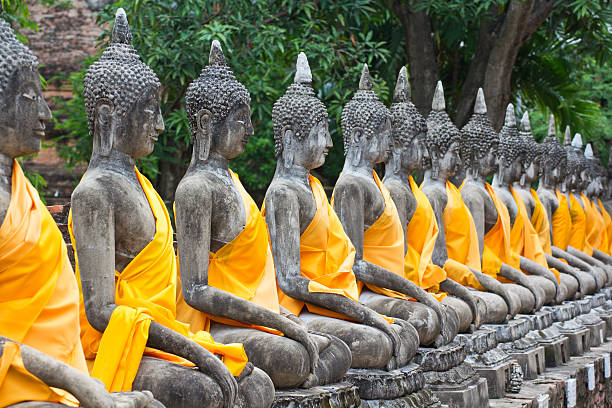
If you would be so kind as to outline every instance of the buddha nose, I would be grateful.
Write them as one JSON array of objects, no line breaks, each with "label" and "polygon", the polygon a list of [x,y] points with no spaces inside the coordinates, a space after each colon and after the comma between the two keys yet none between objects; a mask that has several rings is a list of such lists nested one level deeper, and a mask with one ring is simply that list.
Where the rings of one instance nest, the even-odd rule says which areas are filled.
[{"label": "buddha nose", "polygon": [[52,115],[50,109],[47,104],[44,98],[41,96],[38,100],[38,107],[37,105],[38,113],[38,119],[42,122],[46,122],[51,120],[52,119]]},{"label": "buddha nose", "polygon": [[155,127],[156,131],[160,132],[164,131],[165,127],[162,114],[161,115],[161,111],[159,111],[157,116],[156,118],[156,122]]}]

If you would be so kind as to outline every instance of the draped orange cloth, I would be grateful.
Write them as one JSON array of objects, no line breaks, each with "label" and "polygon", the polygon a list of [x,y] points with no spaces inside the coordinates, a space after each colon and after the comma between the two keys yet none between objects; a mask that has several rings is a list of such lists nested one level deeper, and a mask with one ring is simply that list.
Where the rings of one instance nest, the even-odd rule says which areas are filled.
[{"label": "draped orange cloth", "polygon": [[[345,232],[339,219],[329,202],[320,181],[313,176],[309,175],[310,184],[316,205],[316,212],[311,222],[301,235],[300,240],[300,267],[301,275],[310,280],[308,290],[313,293],[330,293],[340,295],[358,302],[359,292],[356,278],[352,270],[355,256],[355,249]],[[287,296],[279,290],[280,304],[298,317],[306,303]],[[314,305],[306,304],[310,312],[318,314],[345,319],[347,318],[337,313]]]},{"label": "draped orange cloth", "polygon": [[404,277],[410,280],[421,288],[429,291],[438,301],[442,301],[447,295],[445,292],[439,293],[439,284],[447,278],[446,273],[444,269],[437,265],[433,264],[432,257],[439,231],[434,211],[429,201],[411,176],[409,178],[410,187],[417,202],[415,211],[407,226],[406,235],[407,250],[404,259]]},{"label": "draped orange cloth", "polygon": [[599,249],[602,242],[602,234],[605,230],[603,215],[598,210],[596,205],[583,194],[580,195],[583,202],[586,216],[586,241],[591,248]]},{"label": "draped orange cloth", "polygon": [[[232,180],[241,197],[245,209],[246,221],[244,228],[232,241],[227,243],[215,253],[209,252],[208,285],[220,289],[254,303],[276,313],[280,313],[279,301],[277,291],[275,270],[265,220],[256,204],[241,183],[237,175],[230,170]],[[276,330],[206,314],[193,308],[186,303],[182,295],[179,272],[179,281],[177,285],[177,319],[190,325],[192,331],[209,330],[211,320],[230,325],[253,328],[272,333],[279,334]]]},{"label": "draped orange cloth", "polygon": [[[121,272],[115,271],[115,303],[119,306],[114,310],[104,333],[100,333],[91,326],[86,318],[82,289],[80,299],[80,311],[81,339],[86,358],[93,361],[92,376],[101,380],[109,391],[130,391],[143,354],[165,359],[179,364],[194,366],[180,357],[146,347],[149,325],[154,321],[190,338],[212,353],[221,355],[224,363],[233,375],[239,375],[248,360],[242,344],[227,344],[215,343],[211,335],[203,330],[192,334],[188,325],[176,320],[177,267],[173,244],[173,232],[168,214],[163,201],[146,177],[142,176],[135,167],[136,175],[150,206],[156,221],[154,238]],[[69,232],[75,249],[76,271],[80,286],[80,275],[78,257],[78,248],[73,237],[72,212],[69,217]]]},{"label": "draped orange cloth", "polygon": [[566,250],[572,236],[572,219],[568,202],[567,197],[558,190],[556,190],[556,196],[558,200],[558,206],[552,215],[552,244],[557,247],[563,250]]},{"label": "draped orange cloth", "polygon": [[479,283],[469,268],[481,272],[480,252],[477,231],[471,213],[462,198],[460,192],[450,181],[446,182],[447,203],[443,213],[443,218],[447,253],[448,259],[444,266],[447,276],[460,284],[481,290],[485,290]]},{"label": "draped orange cloth", "polygon": [[534,199],[534,210],[531,218],[531,222],[538,235],[541,244],[546,254],[552,254],[551,245],[551,231],[549,219],[546,210],[537,193],[534,189],[531,189],[531,194]]},{"label": "draped orange cloth", "polygon": [[[0,334],[36,349],[85,373],[87,369],[79,335],[78,289],[62,235],[52,217],[40,199],[36,190],[26,178],[16,160],[13,165],[11,198],[7,212],[0,228]],[[48,401],[76,405],[76,400],[65,391],[51,389],[25,371],[22,364],[18,345],[9,342],[0,358],[0,407],[23,401]]]},{"label": "draped orange cloth", "polygon": [[496,208],[498,216],[496,223],[484,236],[483,263],[483,272],[497,279],[502,263],[504,263],[516,269],[520,269],[520,257],[518,253],[514,252],[511,243],[511,229],[509,213],[506,207],[497,196],[494,190],[489,183],[485,183],[485,187],[491,198]]},{"label": "draped orange cloth", "polygon": [[586,240],[586,214],[580,203],[576,198],[573,193],[570,193],[570,197],[569,201],[570,205],[570,213],[572,225],[569,242],[568,245],[580,251],[584,252],[588,255],[592,255],[592,247],[589,246]]},{"label": "draped orange cloth", "polygon": [[604,206],[600,199],[598,199],[599,209],[601,211],[602,217],[604,221],[604,229],[602,232],[602,242],[599,249],[609,255],[612,254],[612,218]]}]

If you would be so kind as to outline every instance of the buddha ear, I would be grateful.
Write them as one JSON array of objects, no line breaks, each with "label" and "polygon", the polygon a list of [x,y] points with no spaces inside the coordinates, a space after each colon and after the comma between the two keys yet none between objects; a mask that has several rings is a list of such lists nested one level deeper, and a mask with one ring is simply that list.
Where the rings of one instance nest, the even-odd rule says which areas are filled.
[{"label": "buddha ear", "polygon": [[283,147],[282,154],[283,166],[287,169],[291,168],[293,164],[294,158],[294,133],[290,126],[286,125],[282,130],[282,141]]},{"label": "buddha ear", "polygon": [[352,129],[351,138],[351,145],[355,150],[353,157],[352,163],[354,166],[358,166],[360,162],[363,148],[362,143],[362,139],[363,133],[361,129]]},{"label": "buddha ear", "polygon": [[402,153],[405,149],[405,146],[395,142],[392,142],[392,154],[390,160],[394,161],[393,162],[393,168],[394,174],[399,174],[401,165],[401,159]]},{"label": "buddha ear", "polygon": [[209,156],[212,134],[212,113],[206,109],[202,109],[197,112],[196,116],[197,132],[198,137],[196,138],[197,152],[199,160],[206,160]]},{"label": "buddha ear", "polygon": [[94,135],[94,143],[98,142],[98,153],[103,156],[109,156],[111,152],[114,142],[117,122],[114,116],[114,104],[110,99],[102,98],[96,103],[95,112]]}]

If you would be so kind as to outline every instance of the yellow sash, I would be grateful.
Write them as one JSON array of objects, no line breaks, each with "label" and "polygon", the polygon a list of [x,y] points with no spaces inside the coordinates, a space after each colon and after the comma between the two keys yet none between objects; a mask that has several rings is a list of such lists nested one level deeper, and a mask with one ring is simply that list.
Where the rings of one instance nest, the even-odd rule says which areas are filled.
[{"label": "yellow sash", "polygon": [[570,195],[570,213],[572,225],[570,236],[569,245],[592,256],[592,247],[589,251],[589,247],[586,241],[586,215],[584,210],[572,192]]},{"label": "yellow sash", "polygon": [[[152,240],[125,268],[122,272],[115,272],[115,302],[118,306],[114,311],[104,333],[97,332],[87,321],[83,300],[82,289],[80,299],[81,338],[86,358],[95,360],[93,364],[92,376],[101,380],[109,391],[130,391],[137,372],[143,353],[185,365],[194,365],[178,357],[153,349],[145,348],[148,337],[148,329],[152,320],[190,338],[211,352],[222,356],[223,361],[233,375],[238,375],[248,360],[242,344],[230,344],[226,345],[215,343],[209,333],[202,331],[195,333],[190,332],[189,326],[176,320],[176,296],[177,274],[176,261],[173,244],[173,232],[165,205],[149,181],[135,169],[136,176],[146,196],[156,221],[156,231]],[[80,274],[77,254],[78,250],[74,240],[71,214],[70,213],[68,226],[72,242],[75,247],[76,272],[80,285]]]},{"label": "yellow sash", "polygon": [[[308,290],[313,293],[331,293],[343,296],[358,302],[359,294],[356,278],[352,270],[355,254],[355,250],[332,206],[328,202],[326,194],[319,180],[309,174],[310,184],[316,205],[316,212],[311,222],[301,235],[300,240],[300,267],[301,275],[310,280]],[[280,304],[298,317],[306,303],[287,296],[279,290]],[[306,304],[311,312],[327,316],[346,319],[347,318],[337,313],[314,305]],[[261,211],[265,214],[265,208]]]},{"label": "yellow sash", "polygon": [[[0,228],[0,334],[37,349],[44,353],[85,373],[87,370],[79,336],[78,290],[63,238],[54,220],[40,199],[36,190],[27,180],[16,160],[13,165],[11,200],[4,220]],[[59,402],[76,405],[76,400],[64,391],[47,389],[41,394],[41,382],[26,373],[22,366],[18,346],[10,343],[5,350],[0,367],[0,390],[11,389],[10,393],[0,392],[0,406],[30,400]]]},{"label": "yellow sash", "polygon": [[604,228],[602,232],[602,241],[599,249],[609,255],[612,254],[612,218],[604,206],[600,199],[598,199],[599,208],[601,212],[604,223]]},{"label": "yellow sash", "polygon": [[[279,314],[279,303],[276,286],[276,279],[274,267],[265,220],[254,201],[244,188],[236,174],[230,171],[232,180],[240,194],[245,209],[246,221],[244,228],[232,241],[226,244],[215,253],[209,252],[208,285],[220,289],[247,300]],[[210,320],[241,327],[249,327],[273,333],[280,333],[264,327],[240,322],[206,314],[194,309],[184,301],[179,280],[177,287],[177,319],[190,325],[192,331],[209,330]]]},{"label": "yellow sash", "polygon": [[556,196],[558,200],[558,206],[556,210],[552,215],[552,244],[557,247],[563,250],[566,250],[572,236],[572,219],[568,202],[567,197],[558,190],[556,190]]},{"label": "yellow sash", "polygon": [[602,241],[602,231],[604,231],[604,220],[594,203],[583,194],[581,194],[581,198],[584,204],[586,219],[586,241],[590,247],[599,249]]},{"label": "yellow sash", "polygon": [[[385,207],[383,212],[377,220],[364,232],[363,241],[363,259],[368,262],[384,268],[400,276],[404,277],[404,250],[403,231],[397,210],[388,190],[382,183],[375,172],[373,172],[373,177],[381,192],[385,203]],[[406,299],[406,296],[398,292],[368,284],[368,288],[377,293],[395,298]],[[359,281],[358,283],[360,290],[363,286]]]},{"label": "yellow sash", "polygon": [[534,199],[534,210],[531,218],[531,222],[538,235],[541,244],[545,253],[550,254],[552,253],[551,246],[551,241],[550,222],[546,210],[537,193],[534,189],[531,189],[531,194]]},{"label": "yellow sash", "polygon": [[410,280],[421,288],[429,291],[439,301],[441,301],[448,295],[444,292],[439,293],[439,284],[447,278],[446,273],[444,269],[432,263],[432,256],[439,231],[434,211],[429,201],[426,196],[415,182],[411,175],[409,178],[410,186],[417,203],[415,211],[407,226],[406,236],[407,244],[407,250],[404,260],[404,277]]},{"label": "yellow sash", "polygon": [[[511,243],[511,230],[509,213],[506,207],[497,196],[494,190],[487,182],[485,186],[496,208],[498,214],[498,218],[495,225],[484,235],[483,264],[483,272],[497,279],[497,273],[498,275],[502,262],[516,269],[520,269],[520,257],[518,253],[514,252]],[[499,280],[505,281],[502,277]]]}]

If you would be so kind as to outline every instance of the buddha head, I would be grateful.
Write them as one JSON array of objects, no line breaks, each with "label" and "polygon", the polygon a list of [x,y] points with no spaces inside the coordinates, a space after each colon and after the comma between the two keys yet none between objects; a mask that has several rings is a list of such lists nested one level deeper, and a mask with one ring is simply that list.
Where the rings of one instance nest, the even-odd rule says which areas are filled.
[{"label": "buddha head", "polygon": [[437,84],[432,103],[432,109],[426,121],[427,125],[427,136],[426,141],[430,159],[432,178],[438,178],[447,179],[455,174],[458,170],[461,164],[460,151],[460,143],[461,139],[460,132],[452,122],[445,111],[445,104],[444,93],[441,80]]},{"label": "buddha head", "polygon": [[473,114],[469,121],[461,130],[461,157],[467,173],[473,177],[479,175],[484,178],[494,173],[497,169],[499,139],[490,122],[487,115],[487,109],[482,88],[479,88],[477,95]]},{"label": "buddha head", "polygon": [[[566,182],[567,188],[571,191],[581,191],[584,185],[588,180],[588,176],[586,162],[582,149],[582,138],[580,133],[576,133],[569,145],[564,142],[567,154],[567,171]],[[565,140],[568,140],[567,134]]]},{"label": "buddha head", "polygon": [[394,93],[394,101],[390,107],[392,128],[392,144],[391,148],[393,164],[393,169],[397,174],[400,170],[410,173],[414,170],[424,169],[429,156],[425,142],[427,130],[427,126],[425,120],[410,100],[410,91],[406,68],[402,67],[399,73]]},{"label": "buddha head", "polygon": [[298,55],[294,80],[284,95],[275,102],[272,112],[276,157],[285,168],[291,168],[294,164],[309,170],[319,167],[324,163],[327,153],[332,146],[332,142],[328,127],[328,115],[325,105],[316,97],[312,84],[312,75],[306,55],[302,52]]},{"label": "buddha head", "polygon": [[590,181],[585,190],[585,193],[590,197],[599,197],[603,190],[603,174],[600,162],[595,155],[591,143],[588,143],[586,147],[584,152],[584,156]]},{"label": "buddha head", "polygon": [[521,137],[523,144],[523,148],[525,152],[524,175],[526,183],[531,184],[537,180],[540,175],[541,165],[540,165],[544,154],[544,150],[542,146],[536,142],[532,134],[528,112],[525,112],[521,120],[519,131],[519,136]]},{"label": "buddha head", "polygon": [[526,154],[524,142],[520,136],[516,127],[516,120],[514,112],[514,106],[509,104],[506,111],[505,121],[499,135],[499,148],[498,153],[499,161],[497,174],[500,182],[505,185],[509,185],[519,180],[523,170]]},{"label": "buddha head", "polygon": [[41,140],[45,134],[45,123],[51,120],[51,113],[42,95],[42,88],[38,71],[38,61],[35,55],[17,39],[11,27],[7,22],[0,18],[0,152],[11,158],[31,154],[39,151],[41,147]]},{"label": "buddha head", "polygon": [[208,66],[203,69],[199,77],[190,84],[186,93],[186,109],[191,132],[191,138],[194,145],[194,152],[193,159],[206,160],[212,150],[229,160],[243,153],[250,137],[253,133],[253,128],[250,117],[250,94],[243,84],[237,81],[232,71],[227,65],[219,41],[213,40],[211,47]]},{"label": "buddha head", "polygon": [[374,164],[386,161],[389,155],[391,139],[391,113],[378,98],[372,87],[373,87],[367,64],[364,64],[358,90],[353,97],[342,110],[341,123],[346,159],[351,160],[352,164],[356,166],[363,161]]},{"label": "buddha head", "polygon": [[90,134],[93,139],[93,155],[109,156],[113,150],[121,152],[135,159],[143,157],[152,152],[159,133],[165,129],[160,107],[160,81],[154,72],[143,62],[131,44],[132,37],[124,9],[117,10],[110,44],[103,53],[99,60],[90,66],[84,77],[84,96]]},{"label": "buddha head", "polygon": [[543,152],[540,162],[540,167],[542,171],[543,179],[546,185],[553,188],[559,184],[561,184],[566,175],[567,161],[567,155],[565,150],[561,145],[555,133],[555,125],[554,116],[550,115],[548,134],[541,144]]}]

